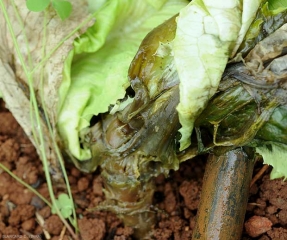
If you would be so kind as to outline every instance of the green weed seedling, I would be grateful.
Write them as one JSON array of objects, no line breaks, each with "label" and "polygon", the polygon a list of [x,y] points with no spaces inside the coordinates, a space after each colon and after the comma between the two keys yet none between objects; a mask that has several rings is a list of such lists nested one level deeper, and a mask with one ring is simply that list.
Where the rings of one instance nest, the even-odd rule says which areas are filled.
[{"label": "green weed seedling", "polygon": [[[58,199],[56,199],[56,203],[61,213],[64,218],[70,218],[72,214],[73,208],[73,202],[66,193],[61,193],[58,197]],[[52,213],[54,214],[58,213],[57,212],[54,206],[52,208]]]},{"label": "green weed seedling", "polygon": [[54,9],[58,15],[62,20],[64,20],[69,17],[72,11],[72,7],[71,3],[67,1],[57,0],[27,0],[26,3],[27,8],[31,11],[35,12],[39,12],[43,11],[51,4]]}]

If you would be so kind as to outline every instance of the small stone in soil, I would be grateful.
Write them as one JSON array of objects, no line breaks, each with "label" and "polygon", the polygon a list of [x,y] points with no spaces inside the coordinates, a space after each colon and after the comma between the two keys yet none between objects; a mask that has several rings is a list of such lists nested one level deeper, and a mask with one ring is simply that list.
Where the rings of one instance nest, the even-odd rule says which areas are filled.
[{"label": "small stone in soil", "polygon": [[33,196],[31,201],[30,204],[36,208],[38,210],[43,209],[41,208],[45,207],[45,203],[42,199],[37,196]]},{"label": "small stone in soil", "polygon": [[102,187],[103,189],[102,182],[102,178],[99,176],[97,176],[93,181],[93,193],[98,196],[103,196],[103,194]]},{"label": "small stone in soil", "polygon": [[89,186],[89,180],[85,177],[83,177],[79,179],[77,184],[78,190],[79,191],[81,192],[86,190]]},{"label": "small stone in soil", "polygon": [[104,221],[97,219],[89,219],[85,217],[84,217],[78,221],[79,227],[81,234],[82,238],[86,240],[102,240],[105,235],[106,231],[106,227]]},{"label": "small stone in soil", "polygon": [[63,228],[63,224],[59,217],[56,215],[52,215],[47,219],[45,220],[44,227],[47,232],[54,235],[59,235],[61,232]]},{"label": "small stone in soil", "polygon": [[71,175],[77,178],[80,177],[81,173],[77,168],[73,167],[71,170]]},{"label": "small stone in soil", "polygon": [[33,218],[31,218],[27,220],[22,223],[21,226],[24,230],[29,231],[33,230],[35,227],[35,219]]},{"label": "small stone in soil", "polygon": [[264,217],[256,216],[254,216],[245,222],[245,229],[249,236],[253,237],[257,237],[271,229],[272,225],[272,223],[268,218]]}]

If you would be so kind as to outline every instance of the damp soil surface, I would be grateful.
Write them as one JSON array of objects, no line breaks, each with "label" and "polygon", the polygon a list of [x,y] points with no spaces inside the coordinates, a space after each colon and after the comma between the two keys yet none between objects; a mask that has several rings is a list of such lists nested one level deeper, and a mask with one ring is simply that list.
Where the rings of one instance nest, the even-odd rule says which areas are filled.
[{"label": "damp soil surface", "polygon": [[[156,188],[153,203],[158,212],[158,221],[153,230],[153,239],[164,240],[172,239],[181,240],[191,239],[192,231],[195,224],[195,218],[200,197],[206,157],[202,157],[183,162],[178,171],[172,171],[169,177],[159,176],[155,179]],[[70,234],[56,215],[52,214],[50,208],[39,198],[0,168],[0,239],[19,239],[17,238],[64,240],[71,239]],[[122,222],[112,213],[91,210],[104,200],[104,196],[102,188],[102,181],[98,171],[92,174],[84,174],[71,165],[67,164],[67,169],[75,203],[77,208],[78,224],[81,238],[85,240],[117,240],[132,239],[133,229],[123,226]],[[270,169],[268,169],[256,182],[251,188],[243,232],[242,239],[255,239],[266,240],[270,239],[287,240],[287,183],[280,179],[271,181],[269,177]],[[21,128],[11,114],[5,107],[4,101],[0,101],[0,163],[4,165],[18,177],[49,199],[48,191],[41,162],[34,148]],[[262,162],[255,165],[254,176],[262,167]],[[57,186],[57,190],[61,192],[61,186]]]}]

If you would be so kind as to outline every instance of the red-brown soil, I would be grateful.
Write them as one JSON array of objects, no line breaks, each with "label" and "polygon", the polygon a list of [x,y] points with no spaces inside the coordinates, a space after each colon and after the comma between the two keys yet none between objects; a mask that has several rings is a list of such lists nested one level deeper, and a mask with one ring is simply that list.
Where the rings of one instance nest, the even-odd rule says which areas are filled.
[{"label": "red-brown soil", "polygon": [[[195,217],[200,197],[202,181],[205,165],[205,156],[182,163],[178,171],[172,171],[167,179],[163,175],[155,178],[156,190],[154,197],[154,206],[158,211],[158,222],[154,228],[154,239],[163,240],[167,239],[183,240],[190,239],[195,222]],[[52,214],[48,206],[40,199],[20,184],[0,168],[0,239],[19,238],[50,239],[54,240],[58,239],[69,240],[69,234],[58,217]],[[93,211],[88,210],[96,207],[104,198],[101,178],[98,171],[92,174],[84,174],[71,165],[67,164],[68,175],[77,209],[79,229],[82,239],[87,240],[117,240],[132,239],[132,228],[124,227],[121,221],[113,214],[105,212]],[[265,240],[270,239],[283,240],[287,239],[287,183],[281,179],[269,181],[269,168],[264,175],[250,188],[250,195],[242,239],[256,239]],[[37,190],[44,196],[49,199],[49,197],[41,162],[34,148],[21,128],[6,108],[4,102],[0,100],[0,162],[20,178]],[[257,163],[254,170],[254,174],[261,169],[262,163]],[[44,220],[43,224],[39,223],[39,217]]]}]

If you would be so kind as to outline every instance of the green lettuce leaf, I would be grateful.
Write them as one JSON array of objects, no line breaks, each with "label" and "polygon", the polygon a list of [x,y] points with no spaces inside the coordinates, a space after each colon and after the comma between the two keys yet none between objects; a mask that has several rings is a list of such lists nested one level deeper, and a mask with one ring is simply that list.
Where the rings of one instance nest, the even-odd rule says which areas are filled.
[{"label": "green lettuce leaf", "polygon": [[[159,0],[154,2],[150,0],[143,1],[125,0],[110,0],[103,4],[95,15],[96,21],[94,25],[90,28],[74,42],[74,50],[71,52],[66,60],[62,84],[59,90],[60,100],[59,99],[58,120],[57,127],[65,147],[72,155],[80,160],[86,160],[91,157],[91,153],[88,147],[84,146],[80,147],[81,132],[84,133],[86,128],[89,126],[92,116],[107,112],[110,105],[116,104],[118,99],[122,99],[125,95],[125,90],[129,85],[127,74],[129,66],[142,40],[149,31],[180,11],[188,2],[184,0]],[[92,6],[91,9],[95,9],[99,6]]]},{"label": "green lettuce leaf", "polygon": [[177,108],[182,128],[179,130],[182,136],[180,142],[180,150],[183,150],[190,145],[190,137],[193,130],[195,118],[197,118],[217,89],[223,72],[230,57],[234,55],[255,16],[262,0],[246,0],[242,1],[232,0],[225,1],[201,0],[194,0],[188,6],[181,10],[177,22],[177,29],[174,41],[174,53],[175,63],[180,79],[180,102]]},{"label": "green lettuce leaf", "polygon": [[268,3],[269,9],[275,13],[279,13],[286,10],[287,6],[287,1],[285,0],[268,0]]},{"label": "green lettuce leaf", "polygon": [[285,179],[287,176],[287,160],[286,162],[287,156],[287,145],[285,144],[278,143],[274,142],[269,142],[271,143],[267,143],[262,146],[256,148],[256,152],[262,155],[265,164],[273,165],[273,169],[270,175],[271,180],[272,179],[284,177]]},{"label": "green lettuce leaf", "polygon": [[96,0],[98,1],[92,0],[87,0],[88,4],[88,8],[91,13],[93,13],[97,11],[101,8],[103,7],[103,5],[108,1],[106,0]]}]

